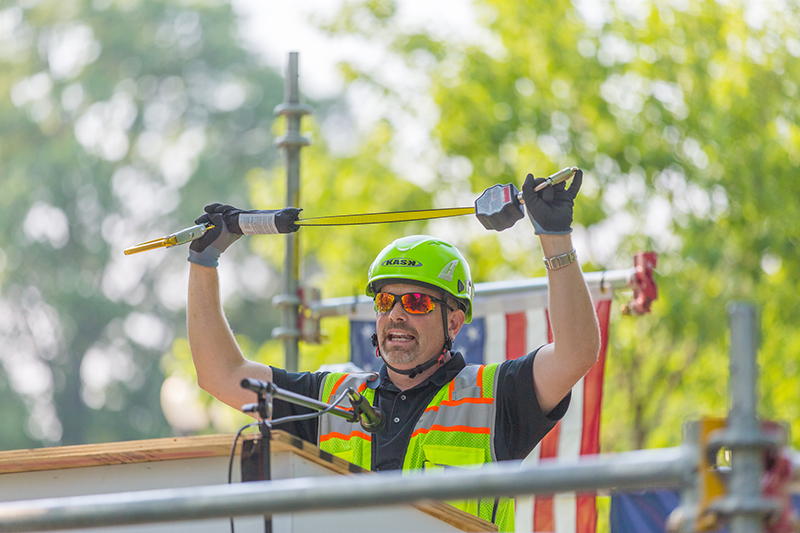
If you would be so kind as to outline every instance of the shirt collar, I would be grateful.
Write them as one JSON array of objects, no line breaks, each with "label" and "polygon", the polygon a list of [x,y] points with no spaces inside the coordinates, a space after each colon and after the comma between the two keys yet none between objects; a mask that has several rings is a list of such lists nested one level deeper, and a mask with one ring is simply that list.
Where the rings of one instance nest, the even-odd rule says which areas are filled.
[{"label": "shirt collar", "polygon": [[[413,388],[420,388],[431,384],[440,387],[450,382],[466,365],[461,352],[451,352],[451,357],[445,364],[440,366],[435,373],[430,376],[423,382]],[[386,365],[384,363],[379,370],[379,387],[384,388],[396,388],[389,377]]]}]

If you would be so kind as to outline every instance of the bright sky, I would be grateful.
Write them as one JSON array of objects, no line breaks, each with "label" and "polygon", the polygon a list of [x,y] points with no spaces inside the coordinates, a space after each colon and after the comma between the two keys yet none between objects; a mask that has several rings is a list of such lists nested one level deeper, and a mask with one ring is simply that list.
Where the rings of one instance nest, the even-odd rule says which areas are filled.
[{"label": "bright sky", "polygon": [[[306,0],[282,2],[277,0],[231,0],[234,8],[241,18],[243,35],[252,46],[263,54],[269,64],[284,70],[289,52],[299,52],[301,90],[313,98],[322,98],[338,93],[343,87],[335,69],[336,62],[344,58],[353,58],[370,63],[381,60],[380,52],[352,38],[332,40],[320,32],[308,21],[311,17],[329,20],[342,6],[344,0]],[[484,30],[477,25],[471,0],[398,0],[399,20],[405,25],[423,28],[432,35],[478,40],[487,38]]]}]

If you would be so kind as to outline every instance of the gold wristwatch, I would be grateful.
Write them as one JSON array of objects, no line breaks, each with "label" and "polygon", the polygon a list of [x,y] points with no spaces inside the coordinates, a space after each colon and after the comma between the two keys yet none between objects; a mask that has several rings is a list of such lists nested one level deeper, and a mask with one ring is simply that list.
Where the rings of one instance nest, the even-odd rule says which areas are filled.
[{"label": "gold wristwatch", "polygon": [[551,270],[555,270],[566,266],[575,262],[577,258],[576,252],[573,248],[570,252],[549,258],[543,258],[546,269]]}]

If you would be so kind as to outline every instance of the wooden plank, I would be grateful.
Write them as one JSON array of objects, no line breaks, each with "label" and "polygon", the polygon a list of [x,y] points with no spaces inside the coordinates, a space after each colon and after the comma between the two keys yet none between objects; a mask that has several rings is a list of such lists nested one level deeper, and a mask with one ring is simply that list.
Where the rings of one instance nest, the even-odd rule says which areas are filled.
[{"label": "wooden plank", "polygon": [[57,447],[8,451],[0,452],[0,474],[109,465],[209,457],[229,455],[234,435],[205,435],[203,436],[180,437]]},{"label": "wooden plank", "polygon": [[[46,448],[6,451],[0,452],[0,475],[4,474],[100,466],[202,458],[208,457],[229,456],[234,436],[222,434],[180,437]],[[308,460],[321,465],[336,473],[344,475],[371,472],[326,452],[309,443],[280,430],[272,430],[271,435],[271,448],[273,452],[290,451]],[[413,504],[411,506],[459,529],[469,532],[497,531],[496,525],[476,517],[443,502],[435,501],[426,501]],[[252,434],[241,436],[235,453],[239,454],[241,450],[241,440],[255,438]]]}]

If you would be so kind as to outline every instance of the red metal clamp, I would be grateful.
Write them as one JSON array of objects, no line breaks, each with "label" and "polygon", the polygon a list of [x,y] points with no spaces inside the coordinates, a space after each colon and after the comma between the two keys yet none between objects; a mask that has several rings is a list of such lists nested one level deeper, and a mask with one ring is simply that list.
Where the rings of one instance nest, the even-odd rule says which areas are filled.
[{"label": "red metal clamp", "polygon": [[634,293],[633,297],[622,309],[623,314],[629,314],[640,315],[650,312],[652,302],[658,298],[658,291],[654,276],[654,269],[657,263],[657,252],[642,252],[634,255],[634,277],[631,283]]}]

